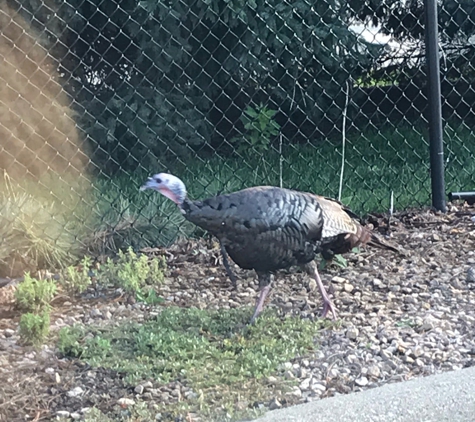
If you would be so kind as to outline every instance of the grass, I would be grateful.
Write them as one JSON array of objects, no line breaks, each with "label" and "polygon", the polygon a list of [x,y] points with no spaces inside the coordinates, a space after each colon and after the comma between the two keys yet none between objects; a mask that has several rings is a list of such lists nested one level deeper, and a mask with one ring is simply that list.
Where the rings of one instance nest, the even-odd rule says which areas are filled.
[{"label": "grass", "polygon": [[125,374],[126,381],[133,385],[150,378],[162,384],[179,379],[192,388],[197,396],[172,405],[162,404],[159,410],[173,417],[189,411],[200,413],[207,421],[217,416],[215,412],[236,413],[236,402],[247,402],[246,411],[253,412],[252,403],[276,391],[266,385],[265,377],[277,372],[280,364],[300,355],[310,354],[315,348],[315,340],[321,324],[292,317],[281,320],[269,309],[257,321],[254,326],[246,326],[252,311],[247,308],[216,311],[170,307],[163,310],[156,318],[141,325],[134,323],[105,328],[79,327],[65,328],[60,333],[58,346],[63,355],[79,358],[92,366],[109,368]]},{"label": "grass", "polygon": [[[99,177],[71,181],[57,178],[43,179],[40,184],[23,181],[17,186],[6,178],[0,190],[0,237],[5,240],[0,244],[0,272],[12,272],[16,264],[25,269],[44,267],[58,268],[76,262],[86,253],[97,256],[129,247],[166,246],[174,242],[177,236],[199,236],[204,233],[185,220],[172,202],[153,192],[139,192],[138,188],[151,173],[167,170],[182,178],[186,184],[192,199],[200,199],[214,194],[230,192],[244,187],[266,184],[279,185],[279,152],[272,146],[265,154],[236,154],[225,157],[214,154],[197,156],[184,163],[175,159],[174,164],[157,162],[157,167],[132,174],[123,173],[113,178]],[[389,210],[391,190],[394,192],[395,210],[430,204],[429,150],[426,133],[403,126],[349,135],[347,140],[346,163],[342,201],[359,214]],[[283,147],[283,183],[285,187],[314,192],[331,197],[337,197],[341,154],[340,138]],[[472,130],[463,125],[445,127],[446,161],[446,190],[473,190],[475,170],[475,136]]]}]

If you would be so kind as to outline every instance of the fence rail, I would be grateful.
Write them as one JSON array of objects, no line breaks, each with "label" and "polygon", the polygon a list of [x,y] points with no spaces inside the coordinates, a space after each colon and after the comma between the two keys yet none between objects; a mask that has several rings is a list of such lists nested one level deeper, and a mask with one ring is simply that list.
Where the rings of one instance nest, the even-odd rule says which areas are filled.
[{"label": "fence rail", "polygon": [[[153,194],[137,192],[147,175],[165,170],[183,178],[193,199],[259,184],[279,185],[337,197],[359,213],[387,211],[392,203],[396,209],[431,204],[429,141],[429,100],[433,88],[428,85],[425,39],[425,17],[423,1],[258,0],[254,1],[123,0],[10,0],[0,5],[0,167],[4,170],[0,207],[0,273],[63,264],[85,253],[104,254],[125,246],[168,245],[180,235],[202,235],[183,221],[173,204]],[[448,191],[473,190],[475,169],[475,4],[470,0],[443,0],[438,2],[438,44],[441,81],[440,94],[444,142],[444,167]]]}]

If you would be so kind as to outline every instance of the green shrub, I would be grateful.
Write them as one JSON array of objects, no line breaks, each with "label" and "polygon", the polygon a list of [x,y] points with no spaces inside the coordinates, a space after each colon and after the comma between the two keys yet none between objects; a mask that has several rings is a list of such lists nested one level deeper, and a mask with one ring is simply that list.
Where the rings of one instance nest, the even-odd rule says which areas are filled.
[{"label": "green shrub", "polygon": [[60,279],[60,284],[71,294],[82,293],[88,288],[92,281],[89,273],[91,265],[91,259],[88,257],[84,257],[80,263],[80,267],[79,271],[75,266],[70,266],[63,270]]},{"label": "green shrub", "polygon": [[140,293],[146,286],[160,284],[164,278],[164,270],[166,266],[164,258],[154,258],[150,260],[146,255],[142,254],[138,255],[129,247],[126,252],[119,251],[118,258],[115,262],[109,258],[106,263],[102,266],[98,276],[100,281],[105,284],[112,284],[122,287],[126,292],[135,294]]},{"label": "green shrub", "polygon": [[26,313],[22,315],[20,319],[19,328],[20,336],[26,344],[31,344],[37,346],[41,345],[46,338],[49,332],[50,322],[50,318],[49,311],[45,310],[41,314],[30,313]]},{"label": "green shrub", "polygon": [[54,281],[45,279],[39,280],[32,278],[29,273],[25,273],[23,282],[19,284],[18,288],[15,293],[16,303],[17,307],[23,311],[28,312],[34,312],[38,313],[50,309],[50,304],[54,297],[56,292],[56,285]]}]

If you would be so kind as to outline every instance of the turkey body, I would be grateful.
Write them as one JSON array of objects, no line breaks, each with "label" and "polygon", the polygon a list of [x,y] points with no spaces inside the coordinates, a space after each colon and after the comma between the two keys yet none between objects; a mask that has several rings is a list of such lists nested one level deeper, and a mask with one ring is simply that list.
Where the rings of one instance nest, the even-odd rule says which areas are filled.
[{"label": "turkey body", "polygon": [[319,275],[314,259],[316,254],[321,253],[327,259],[331,259],[333,255],[347,252],[357,245],[368,244],[381,248],[397,251],[394,247],[382,241],[357,221],[351,212],[336,201],[309,193],[269,186],[254,187],[228,194],[217,196],[200,201],[192,201],[187,198],[185,186],[181,180],[172,175],[161,173],[150,178],[141,189],[155,189],[175,202],[187,220],[206,230],[219,239],[223,254],[223,262],[228,274],[234,282],[235,277],[229,267],[226,252],[237,265],[244,269],[254,269],[258,275],[260,291],[251,323],[263,309],[265,299],[271,288],[271,272],[297,265],[302,266],[316,281],[324,302],[323,317],[330,311],[336,317],[335,308],[327,294]]},{"label": "turkey body", "polygon": [[259,187],[246,189],[227,195],[222,195],[202,201],[185,201],[182,207],[185,218],[216,236],[220,241],[233,261],[242,268],[255,270],[259,272],[270,272],[296,265],[306,264],[313,260],[321,245],[323,226],[322,210],[317,200],[309,194],[272,187]]}]

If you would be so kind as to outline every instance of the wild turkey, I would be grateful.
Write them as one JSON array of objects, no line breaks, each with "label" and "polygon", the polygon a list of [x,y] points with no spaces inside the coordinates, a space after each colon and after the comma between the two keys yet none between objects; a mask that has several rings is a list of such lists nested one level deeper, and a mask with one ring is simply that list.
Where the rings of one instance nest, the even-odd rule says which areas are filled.
[{"label": "wild turkey", "polygon": [[161,173],[150,177],[140,190],[151,189],[156,190],[176,203],[186,219],[216,236],[221,244],[223,259],[228,274],[232,274],[227,261],[226,252],[237,265],[244,269],[254,269],[258,276],[260,292],[251,321],[252,324],[263,308],[265,300],[271,288],[271,273],[277,270],[288,268],[294,265],[300,265],[315,279],[324,302],[323,317],[330,311],[336,318],[336,310],[327,293],[320,278],[314,259],[317,253],[321,253],[327,259],[336,254],[344,253],[359,245],[366,244],[398,252],[396,248],[380,240],[369,230],[356,221],[353,214],[336,201],[309,193],[269,186],[253,187],[229,194],[221,195],[200,201],[192,201],[188,199],[185,185],[178,177],[169,174]]}]

